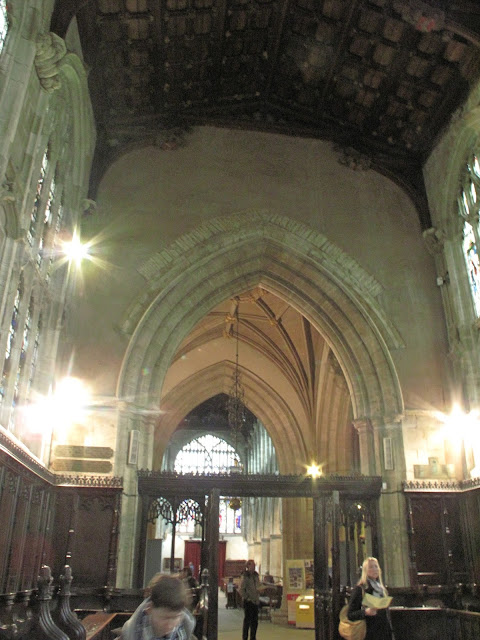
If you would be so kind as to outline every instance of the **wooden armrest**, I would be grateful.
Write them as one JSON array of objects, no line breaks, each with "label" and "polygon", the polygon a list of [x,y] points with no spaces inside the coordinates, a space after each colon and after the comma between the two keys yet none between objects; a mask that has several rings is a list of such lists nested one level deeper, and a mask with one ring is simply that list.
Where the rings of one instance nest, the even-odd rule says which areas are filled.
[{"label": "wooden armrest", "polygon": [[98,613],[91,614],[87,616],[81,621],[86,630],[86,640],[92,640],[98,636],[103,629],[109,625],[110,623],[118,614],[114,613],[96,612]]}]

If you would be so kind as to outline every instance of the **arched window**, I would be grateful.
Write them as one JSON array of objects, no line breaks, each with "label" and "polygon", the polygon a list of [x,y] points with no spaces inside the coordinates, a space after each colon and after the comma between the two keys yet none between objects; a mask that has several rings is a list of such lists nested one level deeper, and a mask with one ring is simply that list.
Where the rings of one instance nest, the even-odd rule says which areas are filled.
[{"label": "arched window", "polygon": [[38,214],[41,207],[42,197],[44,189],[45,180],[49,165],[49,150],[47,147],[43,157],[39,176],[37,182],[35,200],[31,212],[29,229],[27,233],[27,240],[30,246],[33,247],[37,231]]},{"label": "arched window", "polygon": [[0,53],[2,52],[5,43],[9,25],[8,19],[7,8],[7,0],[0,0]]},{"label": "arched window", "polygon": [[15,296],[11,320],[9,330],[4,361],[4,365],[0,387],[0,400],[2,400],[5,394],[11,367],[11,360],[13,348],[18,332],[18,324],[20,312],[20,305],[23,297],[24,285],[23,273],[21,273],[18,287]]},{"label": "arched window", "polygon": [[[179,473],[228,473],[233,468],[239,468],[240,459],[235,449],[224,440],[216,436],[209,434],[192,440],[182,448],[175,458],[174,470]],[[221,497],[219,505],[219,532],[227,534],[241,534],[241,523],[242,519],[241,502],[238,498]],[[186,519],[179,527],[179,532],[186,533],[193,533],[195,522],[191,519]]]},{"label": "arched window", "polygon": [[459,210],[460,214],[464,220],[463,231],[463,249],[472,297],[477,317],[480,317],[480,264],[478,251],[480,244],[479,217],[480,207],[480,163],[477,155],[473,154],[467,165],[461,192],[459,199]]},{"label": "arched window", "polygon": [[174,471],[181,473],[224,473],[229,471],[240,464],[240,459],[235,449],[224,440],[210,434],[195,439],[191,441],[183,447],[176,457],[174,465]]}]

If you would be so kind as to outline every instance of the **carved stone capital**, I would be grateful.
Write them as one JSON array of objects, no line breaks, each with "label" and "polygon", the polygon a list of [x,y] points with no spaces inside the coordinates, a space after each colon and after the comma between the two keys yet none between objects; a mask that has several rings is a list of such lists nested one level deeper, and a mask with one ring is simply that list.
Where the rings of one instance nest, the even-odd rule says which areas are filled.
[{"label": "carved stone capital", "polygon": [[361,418],[353,421],[353,425],[359,434],[363,434],[372,431],[372,425],[371,421],[367,418]]},{"label": "carved stone capital", "polygon": [[38,77],[43,88],[50,93],[60,88],[61,82],[58,76],[59,70],[59,62],[63,59],[67,52],[65,41],[53,32],[39,36],[37,40],[36,45],[35,65]]}]

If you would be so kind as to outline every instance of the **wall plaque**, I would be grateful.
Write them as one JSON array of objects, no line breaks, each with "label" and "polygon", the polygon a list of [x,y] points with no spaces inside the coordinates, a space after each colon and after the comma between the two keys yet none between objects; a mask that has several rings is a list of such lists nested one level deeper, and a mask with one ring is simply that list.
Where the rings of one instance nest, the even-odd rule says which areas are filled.
[{"label": "wall plaque", "polygon": [[82,473],[110,473],[112,470],[112,465],[109,461],[86,460],[60,459],[56,458],[52,464],[52,469],[55,471],[68,471]]},{"label": "wall plaque", "polygon": [[56,457],[67,458],[77,458],[100,459],[109,459],[113,457],[113,449],[109,447],[81,446],[70,445],[57,445],[54,449],[54,454]]}]

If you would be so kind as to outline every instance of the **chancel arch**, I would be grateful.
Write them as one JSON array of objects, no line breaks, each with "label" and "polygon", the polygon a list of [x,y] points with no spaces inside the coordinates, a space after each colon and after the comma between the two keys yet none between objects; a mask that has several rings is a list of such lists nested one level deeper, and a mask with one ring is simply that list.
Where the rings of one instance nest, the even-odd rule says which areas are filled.
[{"label": "chancel arch", "polygon": [[[403,346],[392,324],[387,320],[375,298],[382,288],[357,264],[324,237],[301,224],[267,213],[245,213],[208,223],[153,259],[143,270],[152,283],[150,304],[143,309],[139,304],[135,310],[140,320],[135,328],[123,363],[118,390],[121,397],[134,393],[159,397],[168,368],[181,341],[212,308],[226,298],[260,285],[286,300],[303,314],[327,339],[344,372],[349,387],[355,417],[397,415],[403,410],[402,395],[389,349]],[[126,330],[130,319],[123,324]]]},{"label": "chancel arch", "polygon": [[[157,462],[176,424],[168,417],[167,399],[173,388],[168,382],[169,370],[175,366],[176,354],[200,321],[221,303],[242,293],[259,288],[287,303],[300,314],[326,341],[344,382],[342,414],[344,419],[353,418],[359,433],[360,470],[368,475],[383,474],[383,437],[392,435],[398,461],[403,457],[403,440],[399,420],[403,410],[402,394],[390,350],[404,347],[395,329],[376,299],[382,292],[381,286],[353,260],[324,237],[302,224],[265,212],[247,212],[208,222],[157,255],[139,268],[151,286],[133,306],[121,327],[132,334],[123,364],[117,391],[119,397],[146,398],[149,405],[160,407],[162,428],[158,430],[158,420],[149,426],[144,438],[143,457],[138,465],[148,468],[153,466],[153,451]],[[336,438],[330,424],[319,424],[314,407],[304,408],[304,418],[278,420],[265,409],[269,404],[287,416],[293,409],[271,399],[267,401],[269,380],[263,376],[262,385],[252,377],[246,403],[264,424],[276,446],[279,468],[284,472],[301,472],[314,456],[323,455],[322,446],[337,446],[344,436]],[[205,390],[209,375],[193,393],[197,401],[226,389],[225,367],[217,369],[218,387],[212,378],[210,389]],[[124,416],[119,423],[117,455],[122,455],[121,442],[126,431],[136,423],[132,417]],[[390,511],[396,521],[403,508],[398,499]],[[396,550],[405,546],[406,532],[399,531]],[[292,452],[296,446],[298,457],[292,467]],[[401,574],[405,571],[399,566],[396,571]]]}]

